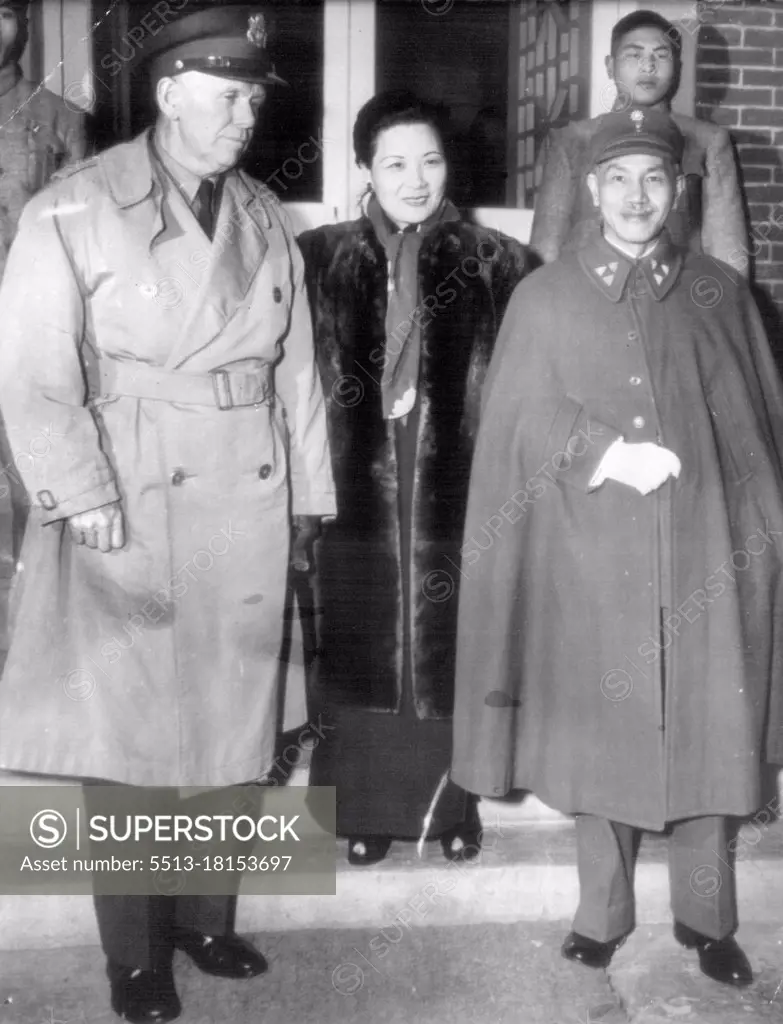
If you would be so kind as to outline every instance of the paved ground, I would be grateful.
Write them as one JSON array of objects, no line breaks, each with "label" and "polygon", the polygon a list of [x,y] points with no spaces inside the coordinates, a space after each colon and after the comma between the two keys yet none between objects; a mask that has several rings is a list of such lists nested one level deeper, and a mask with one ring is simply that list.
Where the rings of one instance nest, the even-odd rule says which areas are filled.
[{"label": "paved ground", "polygon": [[[175,972],[184,1007],[181,1024],[597,1024],[657,1024],[681,1020],[687,1024],[730,1024],[783,1021],[783,928],[747,927],[739,934],[757,973],[756,985],[742,993],[713,984],[698,972],[695,955],[679,950],[666,926],[640,929],[618,953],[609,975],[566,963],[557,952],[566,924],[550,923],[535,925],[481,925],[459,928],[420,928],[407,931],[303,931],[257,938],[271,962],[267,976],[247,982],[225,982],[203,976],[179,953]],[[108,1007],[107,990],[100,951],[85,947],[52,952],[0,953],[0,1019],[3,1024],[110,1024],[117,1020]]]}]

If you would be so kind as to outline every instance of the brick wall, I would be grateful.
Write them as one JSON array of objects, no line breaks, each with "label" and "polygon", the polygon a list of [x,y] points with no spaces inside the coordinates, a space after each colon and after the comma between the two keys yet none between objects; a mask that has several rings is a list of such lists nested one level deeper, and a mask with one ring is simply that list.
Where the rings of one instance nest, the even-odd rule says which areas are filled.
[{"label": "brick wall", "polygon": [[696,116],[725,126],[730,132],[736,145],[751,227],[751,245],[757,294],[776,351],[783,355],[783,4],[768,0],[707,0],[697,5],[701,25],[698,29],[696,83]]}]

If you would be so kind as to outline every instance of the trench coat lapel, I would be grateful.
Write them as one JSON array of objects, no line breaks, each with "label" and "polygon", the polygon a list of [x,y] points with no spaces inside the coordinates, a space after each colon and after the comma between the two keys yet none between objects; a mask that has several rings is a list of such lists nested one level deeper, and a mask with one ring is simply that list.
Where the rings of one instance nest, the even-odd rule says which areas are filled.
[{"label": "trench coat lapel", "polygon": [[216,337],[241,306],[269,248],[265,232],[271,228],[271,221],[263,205],[238,172],[231,172],[226,178],[212,245],[194,222],[194,247],[203,249],[206,257],[203,268],[199,270],[199,283],[194,300],[185,316],[179,335],[166,364],[168,368],[176,368],[205,347]]},{"label": "trench coat lapel", "polygon": [[151,162],[149,129],[125,145],[114,147],[102,157],[105,175],[114,201],[123,209],[133,208],[133,217],[128,219],[128,227],[143,248],[160,262],[160,276],[167,276],[166,266],[184,267],[189,281],[179,329],[166,362],[167,369],[177,367],[212,342],[241,306],[263,262],[268,246],[266,233],[272,229],[272,222],[265,205],[240,171],[226,174],[219,214],[212,242],[205,235],[179,195],[173,190],[169,201],[164,202],[163,189]]}]

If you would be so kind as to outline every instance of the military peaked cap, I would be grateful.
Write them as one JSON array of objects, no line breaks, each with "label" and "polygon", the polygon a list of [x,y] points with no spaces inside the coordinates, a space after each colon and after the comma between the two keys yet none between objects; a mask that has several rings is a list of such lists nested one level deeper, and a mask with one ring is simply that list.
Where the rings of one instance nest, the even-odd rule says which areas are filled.
[{"label": "military peaked cap", "polygon": [[151,76],[156,79],[189,71],[197,71],[215,76],[263,84],[288,84],[277,75],[266,48],[267,32],[264,15],[256,8],[249,6],[227,6],[197,12],[168,23],[154,38],[151,45],[145,48],[143,60],[149,64]]},{"label": "military peaked cap", "polygon": [[644,153],[668,157],[675,165],[680,163],[684,148],[684,137],[669,114],[652,108],[634,107],[630,109],[609,113],[602,117],[600,127],[593,137],[590,149],[591,167],[624,154]]}]

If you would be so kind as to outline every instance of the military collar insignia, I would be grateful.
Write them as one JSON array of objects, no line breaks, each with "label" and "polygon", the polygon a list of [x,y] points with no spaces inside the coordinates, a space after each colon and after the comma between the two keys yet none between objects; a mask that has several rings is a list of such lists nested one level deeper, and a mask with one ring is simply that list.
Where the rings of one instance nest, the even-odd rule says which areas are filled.
[{"label": "military collar insignia", "polygon": [[634,122],[635,132],[640,135],[643,129],[645,117],[644,112],[638,109],[634,109],[630,114],[630,118]]},{"label": "military collar insignia", "polygon": [[679,275],[681,264],[681,257],[676,248],[671,245],[668,236],[664,233],[653,251],[639,261],[634,261],[611,246],[601,234],[596,234],[579,250],[578,258],[586,274],[610,301],[619,302],[623,296],[628,280],[632,280],[634,293],[639,296],[647,291],[659,302],[673,287]]},{"label": "military collar insignia", "polygon": [[249,17],[246,36],[249,43],[261,49],[266,48],[267,36],[267,32],[263,13],[257,13]]},{"label": "military collar insignia", "polygon": [[662,259],[660,262],[651,255],[649,259],[649,269],[653,276],[655,282],[660,288],[664,283],[671,271],[670,265]]},{"label": "military collar insignia", "polygon": [[595,273],[607,287],[611,287],[619,268],[619,261],[614,260],[593,268]]}]

